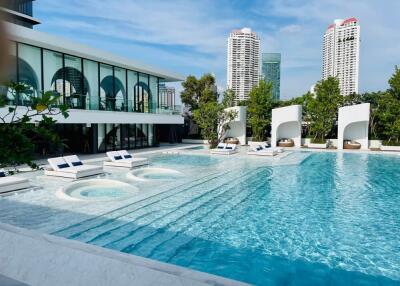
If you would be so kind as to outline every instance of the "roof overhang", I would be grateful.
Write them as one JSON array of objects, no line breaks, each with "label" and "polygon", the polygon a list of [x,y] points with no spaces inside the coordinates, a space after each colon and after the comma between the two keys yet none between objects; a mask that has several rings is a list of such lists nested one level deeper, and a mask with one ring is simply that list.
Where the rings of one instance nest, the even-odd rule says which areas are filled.
[{"label": "roof overhang", "polygon": [[0,13],[4,15],[6,19],[9,17],[14,17],[21,20],[25,21],[33,25],[36,25],[42,23],[37,19],[35,18],[25,14],[12,10],[2,7],[0,7]]}]

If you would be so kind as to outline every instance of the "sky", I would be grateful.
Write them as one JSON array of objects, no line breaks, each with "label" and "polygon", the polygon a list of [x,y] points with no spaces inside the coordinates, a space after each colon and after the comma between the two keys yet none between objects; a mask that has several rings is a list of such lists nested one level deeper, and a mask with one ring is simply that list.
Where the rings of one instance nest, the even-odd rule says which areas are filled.
[{"label": "sky", "polygon": [[[227,38],[231,30],[249,27],[257,33],[261,40],[261,52],[282,52],[281,87],[281,100],[299,96],[308,91],[313,84],[321,78],[322,66],[322,41],[325,30],[334,19],[356,17],[359,21],[361,29],[360,76],[360,92],[382,90],[388,87],[387,82],[396,64],[400,66],[400,23],[397,18],[400,7],[400,0],[229,0],[138,0],[36,0],[34,4],[34,16],[43,22],[34,29],[57,35],[149,64],[177,72],[185,77],[191,74],[197,76],[207,73],[215,74],[219,90],[226,89]],[[180,84],[176,82],[175,86],[179,92]]]}]

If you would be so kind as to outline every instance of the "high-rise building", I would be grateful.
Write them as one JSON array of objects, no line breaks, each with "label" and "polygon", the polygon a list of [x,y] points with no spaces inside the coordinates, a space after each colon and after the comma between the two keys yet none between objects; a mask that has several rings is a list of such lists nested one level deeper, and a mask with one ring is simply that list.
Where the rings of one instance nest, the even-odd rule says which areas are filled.
[{"label": "high-rise building", "polygon": [[253,87],[258,85],[260,77],[260,40],[256,33],[249,28],[244,28],[240,30],[235,30],[231,32],[228,41],[227,75],[227,86],[235,92],[235,96],[236,102],[248,99],[248,95]]},{"label": "high-rise building", "polygon": [[33,0],[4,0],[0,2],[0,15],[2,16],[9,22],[23,26],[31,29],[34,25],[41,24],[37,19],[33,17]]},{"label": "high-rise building", "polygon": [[161,109],[166,108],[167,110],[175,106],[175,89],[174,87],[166,86],[165,83],[159,83],[159,96],[158,101],[159,99],[159,105]]},{"label": "high-rise building", "polygon": [[279,53],[263,53],[262,56],[262,79],[267,82],[271,82],[272,84],[272,90],[273,98],[277,100],[281,99],[280,98],[280,74],[281,58],[281,54]]},{"label": "high-rise building", "polygon": [[341,94],[344,95],[348,95],[354,93],[358,93],[359,65],[360,35],[360,27],[356,18],[350,18],[345,20],[339,19],[335,20],[334,23],[329,26],[324,35],[323,48],[323,79],[333,76],[339,79]]}]

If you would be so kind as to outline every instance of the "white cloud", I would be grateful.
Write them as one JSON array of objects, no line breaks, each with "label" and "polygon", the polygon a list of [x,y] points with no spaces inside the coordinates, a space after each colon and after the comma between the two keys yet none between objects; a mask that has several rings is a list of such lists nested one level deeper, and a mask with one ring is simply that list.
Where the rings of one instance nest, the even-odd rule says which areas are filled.
[{"label": "white cloud", "polygon": [[285,33],[294,33],[299,32],[301,31],[301,27],[300,25],[296,25],[292,24],[294,25],[288,25],[281,28],[280,29],[279,31]]},{"label": "white cloud", "polygon": [[217,1],[207,0],[195,1],[177,0],[173,1],[151,0],[142,1],[130,0],[121,0],[117,1],[75,0],[63,1],[43,0],[35,2],[39,12],[46,16],[40,29],[73,37],[85,35],[82,41],[128,56],[140,56],[138,60],[150,61],[151,64],[158,64],[186,73],[199,74],[213,71],[217,76],[218,86],[224,87],[226,83],[226,40],[230,30],[248,25],[260,35],[264,52],[282,52],[282,77],[281,88],[283,97],[293,97],[307,91],[310,85],[320,78],[322,62],[322,36],[327,26],[336,18],[356,17],[360,20],[362,41],[361,46],[360,85],[362,90],[374,90],[386,88],[388,78],[393,70],[394,65],[400,63],[400,38],[397,12],[400,11],[400,1],[349,0],[282,0],[246,2],[247,10],[235,8],[234,3],[225,0]]}]

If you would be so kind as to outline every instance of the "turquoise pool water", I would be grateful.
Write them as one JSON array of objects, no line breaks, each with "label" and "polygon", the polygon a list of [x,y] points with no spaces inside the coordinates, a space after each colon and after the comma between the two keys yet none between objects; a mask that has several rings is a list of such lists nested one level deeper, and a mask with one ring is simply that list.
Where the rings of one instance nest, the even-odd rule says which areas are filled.
[{"label": "turquoise pool water", "polygon": [[[145,183],[136,186],[144,192],[152,192],[157,185],[161,191],[148,194],[137,200],[128,200],[100,211],[98,206],[82,205],[81,209],[69,202],[60,202],[63,207],[72,210],[70,215],[56,209],[58,205],[48,209],[42,201],[50,202],[49,193],[27,194],[0,200],[1,221],[41,230],[61,236],[116,250],[183,266],[258,285],[400,285],[400,156],[369,155],[365,154],[295,152],[281,159],[263,158],[224,157],[197,155],[160,155],[150,158],[153,165],[182,171],[187,177],[160,185]],[[83,214],[83,208],[91,213]],[[8,210],[14,214],[4,214]]]},{"label": "turquoise pool water", "polygon": [[97,188],[89,187],[83,187],[79,189],[80,195],[81,196],[91,198],[105,198],[103,197],[109,198],[107,197],[114,198],[118,198],[127,195],[127,191],[122,190],[119,188],[113,187],[115,188],[107,187],[108,188],[100,187],[95,187]]}]

